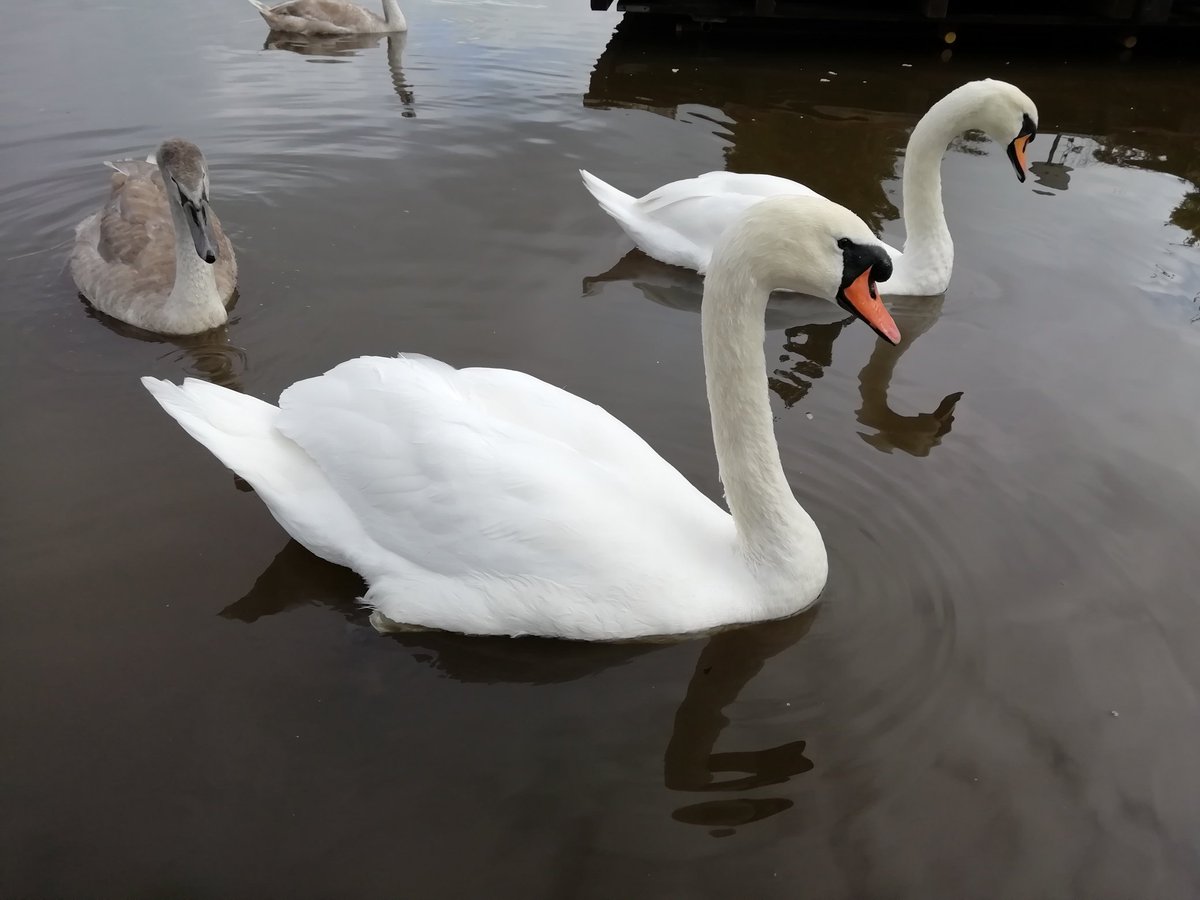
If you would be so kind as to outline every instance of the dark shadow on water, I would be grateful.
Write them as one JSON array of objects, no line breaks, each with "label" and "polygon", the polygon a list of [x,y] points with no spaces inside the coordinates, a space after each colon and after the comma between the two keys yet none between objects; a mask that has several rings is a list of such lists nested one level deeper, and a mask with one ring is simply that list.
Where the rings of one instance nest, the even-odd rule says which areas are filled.
[{"label": "dark shadow on water", "polygon": [[[418,631],[377,637],[407,647],[417,659],[461,682],[490,683],[504,682],[542,684],[566,682],[592,675],[657,649],[654,644],[594,644],[536,638],[474,637],[436,631]],[[249,624],[305,605],[326,608],[352,623],[369,630],[368,611],[358,602],[367,587],[356,573],[316,557],[296,541],[289,541],[255,582],[247,594],[221,611],[220,616]]]},{"label": "dark shadow on water", "polygon": [[[723,711],[735,702],[746,685],[760,672],[765,662],[800,641],[811,627],[818,613],[815,609],[790,619],[748,626],[712,636],[698,658],[685,695],[676,712],[671,735],[664,756],[664,786],[676,792],[737,794],[762,788],[782,785],[814,768],[814,764],[805,754],[805,740],[796,740],[763,749],[716,751],[715,747],[730,721]],[[734,829],[790,810],[794,801],[779,796],[736,796],[686,804],[674,810],[671,817],[680,822],[711,828],[713,837],[727,836]]]},{"label": "dark shadow on water", "polygon": [[[125,338],[148,343],[168,345],[175,350],[164,353],[164,357],[184,363],[184,374],[242,392],[241,375],[247,370],[248,358],[246,351],[232,342],[230,330],[238,320],[232,316],[228,324],[196,335],[168,336],[145,330],[118,320],[96,309],[81,295],[77,295],[87,315],[108,330]],[[232,313],[239,297],[236,292],[228,307]]]},{"label": "dark shadow on water", "polygon": [[[747,626],[710,635],[700,653],[685,694],[678,707],[663,761],[664,788],[673,792],[738,794],[681,806],[671,814],[676,821],[724,830],[747,824],[787,811],[794,802],[784,797],[747,797],[744,792],[781,785],[814,767],[804,753],[805,741],[797,740],[762,749],[715,751],[716,744],[731,721],[724,713],[768,660],[800,641],[815,622],[817,608],[790,619]],[[532,638],[480,637],[430,631],[372,637],[392,641],[432,668],[461,683],[559,684],[585,678],[661,649],[662,643],[592,643]],[[295,541],[288,542],[244,596],[219,612],[224,618],[250,624],[306,605],[326,608],[348,622],[370,631],[367,612],[358,601],[366,585],[353,571],[319,559]]]},{"label": "dark shadow on water", "polygon": [[290,540],[276,556],[243,597],[221,610],[219,616],[248,624],[305,605],[321,606],[340,613],[349,621],[366,625],[367,617],[356,600],[367,589],[363,579],[351,570],[320,559],[294,540]]},{"label": "dark shadow on water", "polygon": [[407,33],[324,36],[308,35],[271,31],[264,41],[263,50],[280,50],[314,58],[309,62],[331,62],[348,61],[361,55],[362,51],[376,49],[382,41],[386,41],[386,56],[393,88],[403,105],[401,115],[406,118],[416,118],[415,99],[414,94],[404,74],[401,61],[407,38]]},{"label": "dark shadow on water", "polygon": [[361,51],[378,47],[385,35],[381,34],[319,35],[309,35],[287,32],[269,31],[263,43],[263,50],[282,50],[306,56],[323,57],[332,59],[359,57]]}]

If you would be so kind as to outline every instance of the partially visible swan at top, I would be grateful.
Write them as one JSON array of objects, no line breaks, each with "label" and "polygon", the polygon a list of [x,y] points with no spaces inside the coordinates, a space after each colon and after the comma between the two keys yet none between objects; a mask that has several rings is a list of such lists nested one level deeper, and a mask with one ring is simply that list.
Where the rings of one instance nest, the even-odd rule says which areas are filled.
[{"label": "partially visible swan at top", "polygon": [[[903,251],[888,247],[895,268],[886,290],[887,295],[935,295],[946,291],[953,269],[953,244],[944,215],[941,187],[941,160],[950,142],[967,130],[978,129],[1005,146],[1019,182],[1026,179],[1025,145],[1036,136],[1038,115],[1034,102],[1014,85],[987,79],[964,84],[934,104],[914,127],[904,157],[902,184],[902,213],[907,235]],[[773,175],[711,172],[693,178],[669,183],[640,198],[631,197],[581,169],[585,186],[642,251],[663,262],[705,272],[719,234],[747,208],[767,196],[815,194],[809,187]]]},{"label": "partially visible swan at top", "polygon": [[382,0],[384,16],[379,15],[347,0],[289,0],[272,6],[253,0],[249,0],[273,31],[320,35],[337,35],[403,32],[409,28],[396,0]]},{"label": "partially visible swan at top", "polygon": [[359,572],[370,585],[364,599],[380,631],[416,625],[464,633],[608,640],[684,634],[797,613],[815,601],[827,578],[827,555],[818,527],[791,494],[775,440],[763,351],[765,306],[771,289],[781,288],[844,300],[883,332],[896,331],[876,289],[892,270],[886,250],[859,217],[819,196],[766,200],[740,215],[717,244],[707,279],[700,327],[714,442],[730,514],[712,502],[629,428],[595,404],[518,371],[480,368],[457,369],[429,357],[359,358],[285,389],[277,406],[191,378],[181,386],[146,377],[142,383],[185,430],[252,486],[285,530],[313,553]]},{"label": "partially visible swan at top", "polygon": [[228,305],[236,289],[237,265],[233,249],[209,203],[209,180],[206,162],[198,146],[175,137],[161,144],[154,159],[105,162],[113,171],[110,198],[103,208],[77,225],[71,261],[71,272],[78,288],[96,309],[124,322],[150,331],[172,335],[196,334],[226,323]]}]

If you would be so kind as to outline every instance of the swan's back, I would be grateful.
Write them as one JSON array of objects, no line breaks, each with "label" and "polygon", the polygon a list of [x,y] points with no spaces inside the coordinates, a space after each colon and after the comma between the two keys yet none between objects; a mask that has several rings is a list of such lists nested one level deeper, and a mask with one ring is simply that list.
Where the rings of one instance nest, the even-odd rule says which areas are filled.
[{"label": "swan's back", "polygon": [[276,30],[297,33],[322,34],[347,34],[378,33],[391,30],[385,20],[373,12],[345,0],[289,0],[283,3],[268,7],[255,3],[269,26]]},{"label": "swan's back", "polygon": [[698,200],[738,195],[760,200],[775,196],[788,196],[797,195],[816,196],[815,192],[806,186],[782,177],[764,174],[712,171],[690,179],[685,179],[667,184],[644,196],[641,201],[648,211],[681,200]]},{"label": "swan's back", "polygon": [[[681,526],[680,517],[727,517],[625,425],[599,407],[534,378],[506,370],[458,369],[427,357],[407,356],[394,359],[362,358],[343,363],[325,375],[297,383],[282,393],[277,429],[307,452],[385,546],[447,572],[567,572],[582,565],[590,570],[617,545],[630,545],[621,529],[637,530],[657,518],[666,530]],[[628,550],[612,557],[628,562],[638,554]],[[406,519],[414,528],[397,531],[397,522]],[[633,510],[639,510],[641,523],[626,521]]]},{"label": "swan's back", "polygon": [[[78,224],[71,260],[71,273],[80,291],[97,309],[135,325],[170,295],[175,279],[175,233],[162,176],[156,164],[142,160],[126,160],[107,164],[114,170],[110,180],[110,195],[103,209]],[[215,214],[209,214],[219,254],[213,270],[220,298],[227,303],[235,291],[237,269],[233,249]]]},{"label": "swan's back", "polygon": [[635,200],[587,173],[583,173],[585,184],[601,205],[622,227],[638,247],[651,256],[664,262],[705,272],[715,244],[726,228],[756,203],[768,197],[790,195],[814,195],[806,186],[777,176],[714,171],[692,178],[671,182]]}]

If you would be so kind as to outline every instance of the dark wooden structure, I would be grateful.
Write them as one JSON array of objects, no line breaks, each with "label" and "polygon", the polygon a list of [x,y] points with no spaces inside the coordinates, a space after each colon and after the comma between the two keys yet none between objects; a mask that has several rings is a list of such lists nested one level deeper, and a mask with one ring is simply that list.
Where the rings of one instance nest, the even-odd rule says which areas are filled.
[{"label": "dark wooden structure", "polygon": [[1131,38],[1144,31],[1200,26],[1200,0],[829,0],[820,3],[815,0],[590,0],[592,10],[607,10],[616,2],[619,11],[649,18],[670,19],[704,26],[747,25],[869,28],[873,30],[914,27],[937,31],[946,43],[954,43],[956,32],[996,28],[1039,29],[1101,29]]}]

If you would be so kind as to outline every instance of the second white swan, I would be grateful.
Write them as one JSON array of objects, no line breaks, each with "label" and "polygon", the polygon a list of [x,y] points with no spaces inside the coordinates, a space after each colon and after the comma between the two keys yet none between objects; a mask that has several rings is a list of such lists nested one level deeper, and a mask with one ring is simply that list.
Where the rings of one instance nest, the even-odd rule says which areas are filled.
[{"label": "second white swan", "polygon": [[[916,125],[908,141],[902,175],[902,211],[907,235],[903,251],[888,247],[895,269],[885,291],[889,295],[936,295],[947,290],[953,267],[953,244],[944,214],[941,186],[941,160],[949,143],[967,130],[979,129],[1003,145],[1021,183],[1026,179],[1026,146],[1037,134],[1038,111],[1030,98],[1017,88],[1005,82],[987,79],[964,84],[934,104]],[[743,174],[718,171],[670,183],[636,199],[581,169],[586,188],[643,252],[665,263],[706,272],[716,241],[727,226],[751,205],[769,196],[816,195],[810,188],[791,180],[766,174]]]}]

